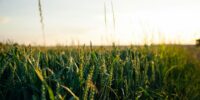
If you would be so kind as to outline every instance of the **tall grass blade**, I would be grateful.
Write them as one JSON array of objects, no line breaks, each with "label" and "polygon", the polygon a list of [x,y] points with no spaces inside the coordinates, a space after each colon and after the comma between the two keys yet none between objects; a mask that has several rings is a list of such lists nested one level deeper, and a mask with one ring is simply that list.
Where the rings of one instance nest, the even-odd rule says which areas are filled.
[{"label": "tall grass blade", "polygon": [[116,22],[114,9],[113,1],[111,0],[112,13],[113,21],[113,27],[115,33],[116,26]]},{"label": "tall grass blade", "polygon": [[67,91],[77,100],[79,100],[79,97],[74,94],[69,88],[63,85],[60,86],[62,87]]},{"label": "tall grass blade", "polygon": [[45,81],[41,71],[37,66],[35,69],[36,74],[40,80],[44,85],[47,89],[48,91],[50,100],[54,100],[54,96],[53,91],[48,85],[46,81]]},{"label": "tall grass blade", "polygon": [[105,28],[105,29],[107,33],[107,13],[106,0],[104,2],[104,16]]},{"label": "tall grass blade", "polygon": [[41,28],[42,28],[43,39],[44,47],[46,44],[46,39],[45,34],[44,23],[44,19],[42,9],[41,0],[38,0],[39,13],[40,19]]}]

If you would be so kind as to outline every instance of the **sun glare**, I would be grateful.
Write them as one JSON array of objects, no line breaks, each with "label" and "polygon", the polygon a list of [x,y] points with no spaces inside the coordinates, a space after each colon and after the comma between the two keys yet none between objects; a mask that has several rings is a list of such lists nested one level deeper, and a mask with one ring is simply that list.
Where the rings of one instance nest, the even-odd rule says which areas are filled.
[{"label": "sun glare", "polygon": [[[199,28],[200,18],[199,20],[200,14],[195,13],[195,10],[192,12],[189,10],[166,9],[158,10],[160,9],[156,10],[152,10],[154,11],[148,10],[144,10],[139,12],[125,13],[118,13],[118,15],[116,19],[116,27],[117,27],[116,31],[112,31],[112,27],[110,31],[109,31],[112,35],[114,40],[117,41],[122,44],[128,44],[132,43],[137,44],[152,43],[156,44],[161,43],[169,43],[194,44],[195,40],[198,36],[200,27]],[[109,23],[110,27],[111,26],[113,24]],[[107,17],[112,17],[111,15]]]}]

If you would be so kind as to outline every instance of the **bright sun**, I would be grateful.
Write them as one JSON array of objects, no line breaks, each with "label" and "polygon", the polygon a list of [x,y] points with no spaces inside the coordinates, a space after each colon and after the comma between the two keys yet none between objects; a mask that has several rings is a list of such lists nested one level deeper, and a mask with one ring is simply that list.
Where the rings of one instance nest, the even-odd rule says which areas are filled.
[{"label": "bright sun", "polygon": [[200,13],[198,13],[198,9],[194,8],[196,7],[187,8],[176,6],[172,7],[168,7],[160,9],[145,9],[145,8],[133,11],[129,11],[127,8],[125,12],[119,10],[122,10],[118,8],[119,12],[119,14],[116,10],[116,28],[114,31],[113,26],[112,12],[108,13],[107,15],[108,23],[107,21],[108,27],[107,33],[106,36],[110,36],[107,34],[111,34],[113,42],[114,41],[120,44],[131,44],[129,43],[139,44],[150,43],[148,44],[155,43],[153,44],[162,43],[169,43],[190,44],[194,44],[196,38],[200,37]]}]

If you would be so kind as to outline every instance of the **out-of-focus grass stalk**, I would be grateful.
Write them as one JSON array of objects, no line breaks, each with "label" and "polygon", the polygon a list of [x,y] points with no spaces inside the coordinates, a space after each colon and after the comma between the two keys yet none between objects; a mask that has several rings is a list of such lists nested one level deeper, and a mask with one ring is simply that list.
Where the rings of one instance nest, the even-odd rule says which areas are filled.
[{"label": "out-of-focus grass stalk", "polygon": [[107,32],[107,13],[106,0],[104,2],[104,16],[105,28],[106,34]]},{"label": "out-of-focus grass stalk", "polygon": [[111,5],[112,11],[113,23],[113,27],[115,33],[116,23],[115,15],[114,8],[113,1],[111,0]]},{"label": "out-of-focus grass stalk", "polygon": [[43,38],[43,43],[45,44],[43,44],[45,47],[46,43],[45,30],[44,27],[44,19],[42,9],[41,0],[38,0],[39,14],[40,18],[40,22],[42,30]]}]

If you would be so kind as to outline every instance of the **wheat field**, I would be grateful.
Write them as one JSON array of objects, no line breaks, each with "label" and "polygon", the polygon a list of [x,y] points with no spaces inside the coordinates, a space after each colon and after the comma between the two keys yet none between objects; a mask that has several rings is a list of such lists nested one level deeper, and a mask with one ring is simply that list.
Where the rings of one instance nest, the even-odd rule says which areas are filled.
[{"label": "wheat field", "polygon": [[53,100],[64,100],[73,99],[88,100],[92,99],[103,100],[118,99],[122,100],[133,99],[139,100],[144,99],[179,99],[183,100],[188,99],[200,99],[200,78],[199,71],[200,73],[199,61],[195,57],[195,55],[191,55],[190,50],[183,46],[169,46],[165,45],[155,46],[134,46],[122,47],[113,45],[109,47],[82,46],[68,47],[36,47],[13,44],[1,44],[0,49],[0,96],[1,100],[37,100],[41,99],[44,100],[48,99]]}]

